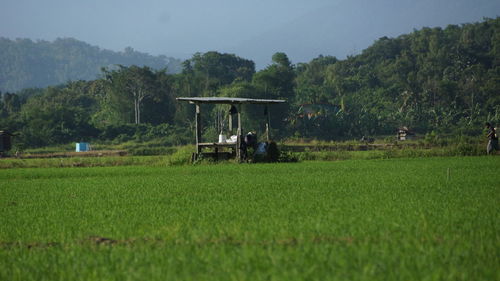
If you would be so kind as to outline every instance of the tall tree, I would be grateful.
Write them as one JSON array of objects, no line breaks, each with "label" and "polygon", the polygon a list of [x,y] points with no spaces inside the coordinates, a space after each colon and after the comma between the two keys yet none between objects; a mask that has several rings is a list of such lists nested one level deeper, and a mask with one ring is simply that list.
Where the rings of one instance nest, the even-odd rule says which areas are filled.
[{"label": "tall tree", "polygon": [[262,94],[262,98],[273,99],[283,99],[287,101],[287,103],[274,105],[272,111],[273,128],[280,129],[280,133],[283,134],[285,130],[284,130],[288,122],[286,120],[290,113],[290,106],[293,102],[295,97],[294,93],[295,81],[295,74],[294,67],[285,53],[278,52],[273,55],[273,64],[258,72],[254,75],[252,83]]},{"label": "tall tree", "polygon": [[213,95],[220,86],[228,85],[235,81],[250,81],[255,71],[255,65],[253,61],[241,58],[233,54],[220,53],[212,51],[213,52],[201,53],[197,53],[183,64],[184,68],[184,73],[190,73],[199,79],[195,80],[202,82],[204,95]]},{"label": "tall tree", "polygon": [[[134,124],[141,124],[141,115],[142,105],[145,98],[155,95],[158,91],[158,83],[156,79],[156,74],[148,67],[143,67],[133,66],[127,67],[120,65],[117,70],[111,70],[103,69],[111,96],[112,96],[111,101],[118,112],[119,115],[126,116],[131,107],[134,114]],[[129,118],[125,118],[126,121]]]}]

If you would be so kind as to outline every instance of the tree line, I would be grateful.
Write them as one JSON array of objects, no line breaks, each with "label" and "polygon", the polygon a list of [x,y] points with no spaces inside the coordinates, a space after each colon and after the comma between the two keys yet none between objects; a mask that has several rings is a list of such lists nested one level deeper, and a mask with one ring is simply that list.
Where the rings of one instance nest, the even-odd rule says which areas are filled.
[{"label": "tree line", "polygon": [[[445,28],[425,28],[394,38],[382,37],[360,54],[342,60],[329,56],[320,56],[307,63],[293,64],[285,53],[277,52],[272,57],[273,63],[264,69],[256,72],[254,62],[234,55],[215,52],[198,53],[182,63],[182,72],[175,74],[147,67],[121,65],[102,68],[100,79],[73,82],[41,89],[26,89],[13,93],[3,93],[0,108],[0,128],[20,133],[19,139],[27,146],[42,146],[84,140],[142,141],[155,138],[164,139],[166,144],[179,144],[193,141],[194,106],[174,101],[177,96],[220,96],[277,99],[285,99],[288,103],[271,108],[273,135],[277,138],[311,138],[328,140],[349,139],[369,136],[394,134],[396,128],[406,126],[421,134],[433,131],[444,134],[465,135],[479,134],[485,121],[500,122],[500,17],[472,24],[452,25]],[[228,107],[207,105],[202,109],[205,116],[203,125],[205,137],[214,139],[221,125],[216,122],[227,115]],[[257,106],[243,106],[244,127],[262,133],[264,110]]]}]

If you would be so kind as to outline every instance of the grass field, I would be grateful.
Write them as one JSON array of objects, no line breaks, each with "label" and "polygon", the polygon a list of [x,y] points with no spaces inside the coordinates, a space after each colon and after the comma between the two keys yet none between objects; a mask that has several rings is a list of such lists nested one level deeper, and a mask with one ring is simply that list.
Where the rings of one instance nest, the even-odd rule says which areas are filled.
[{"label": "grass field", "polygon": [[120,167],[0,169],[0,280],[500,280],[500,157],[451,157],[377,160],[358,160],[280,164],[205,165],[170,167],[127,166]]}]

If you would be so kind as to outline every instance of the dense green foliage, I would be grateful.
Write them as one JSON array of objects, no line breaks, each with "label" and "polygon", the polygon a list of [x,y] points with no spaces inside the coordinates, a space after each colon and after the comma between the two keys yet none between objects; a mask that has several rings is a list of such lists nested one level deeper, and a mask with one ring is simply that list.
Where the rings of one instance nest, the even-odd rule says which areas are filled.
[{"label": "dense green foliage", "polygon": [[497,172],[500,167],[499,157],[442,158],[328,162],[313,162],[292,164],[220,165],[173,167],[140,167],[21,169],[0,170],[0,218],[0,279],[7,280],[385,280],[498,280],[500,216],[497,209],[500,203]]},{"label": "dense green foliage", "polygon": [[[464,133],[473,132],[486,120],[499,121],[500,113],[500,18],[476,24],[469,24],[462,26],[449,26],[445,29],[437,28],[427,28],[392,39],[384,37],[358,55],[339,62],[329,57],[319,58],[308,64],[298,66],[301,79],[298,87],[299,101],[308,102],[327,102],[341,106],[343,110],[322,119],[330,119],[323,127],[335,124],[333,130],[353,130],[359,134],[389,133],[396,127],[405,125],[420,131],[437,130],[450,132],[456,129]],[[317,132],[306,128],[304,132],[313,134]],[[316,125],[321,126],[325,120],[318,120]]]},{"label": "dense green foliage", "polygon": [[180,72],[181,62],[176,59],[164,56],[153,56],[138,52],[129,47],[125,48],[123,52],[116,52],[99,48],[71,38],[59,38],[52,42],[44,41],[34,41],[27,39],[21,39],[11,40],[0,37],[0,91],[11,92],[33,87],[45,87],[77,80],[94,80],[99,76],[101,68],[119,64],[128,66],[133,65],[148,66],[154,69],[166,69],[171,73]]},{"label": "dense green foliage", "polygon": [[[500,17],[478,23],[442,28],[424,28],[396,38],[381,38],[359,55],[340,60],[334,57],[320,56],[308,63],[293,64],[284,53],[273,54],[273,63],[257,73],[253,62],[233,55],[215,52],[199,53],[183,63],[182,73],[172,74],[146,67],[130,66],[118,66],[103,69],[103,78],[92,81],[72,82],[62,86],[43,89],[26,89],[15,94],[4,94],[0,106],[0,128],[22,133],[18,140],[26,146],[39,146],[79,140],[143,140],[176,136],[174,144],[180,144],[192,140],[194,108],[189,104],[175,102],[175,97],[188,96],[219,96],[286,99],[287,104],[271,107],[271,126],[274,138],[313,138],[327,140],[358,139],[362,136],[392,135],[398,127],[405,126],[422,135],[429,133],[460,135],[479,135],[485,121],[500,123]],[[203,138],[214,140],[221,127],[215,120],[225,120],[229,108],[224,106],[207,106],[202,108],[203,120]],[[262,135],[265,116],[263,107],[246,105],[243,109],[243,127],[245,132],[252,130]]]}]

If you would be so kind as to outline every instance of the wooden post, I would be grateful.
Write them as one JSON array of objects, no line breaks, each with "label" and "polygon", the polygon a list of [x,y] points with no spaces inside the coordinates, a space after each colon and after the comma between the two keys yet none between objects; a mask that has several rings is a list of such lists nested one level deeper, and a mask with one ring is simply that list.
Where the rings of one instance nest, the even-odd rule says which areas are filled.
[{"label": "wooden post", "polygon": [[[233,133],[233,116],[231,112],[230,110],[228,118],[229,120],[228,119],[228,124],[229,138]],[[231,107],[233,106],[232,104]]]},{"label": "wooden post", "polygon": [[241,139],[242,135],[241,120],[241,106],[238,106],[237,121],[238,126],[237,131],[237,157],[238,161],[241,161],[242,154],[241,153],[241,144],[242,140]]},{"label": "wooden post", "polygon": [[269,107],[266,103],[265,110],[267,114],[266,127],[266,139],[268,143],[270,139],[270,114]]},{"label": "wooden post", "polygon": [[201,141],[201,123],[200,108],[200,104],[196,102],[195,124],[196,128],[196,150],[197,154],[200,154],[201,152],[201,148],[199,145],[199,144]]}]

